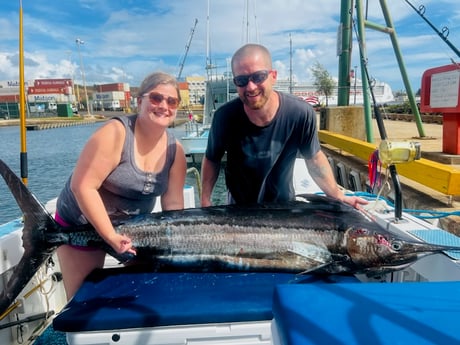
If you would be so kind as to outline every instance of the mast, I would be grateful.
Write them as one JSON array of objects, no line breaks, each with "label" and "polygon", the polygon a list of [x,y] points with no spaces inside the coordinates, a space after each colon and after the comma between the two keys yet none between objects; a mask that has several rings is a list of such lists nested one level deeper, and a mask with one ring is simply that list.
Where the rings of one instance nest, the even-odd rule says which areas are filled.
[{"label": "mast", "polygon": [[210,58],[210,0],[208,0],[207,3],[206,31],[206,63],[205,67],[206,71],[205,90],[203,114],[203,126],[206,126],[210,120],[210,112],[212,108],[209,103],[212,102],[212,92],[210,91],[211,87],[211,82],[210,73],[212,73],[212,66]]},{"label": "mast", "polygon": [[246,43],[249,43],[249,0],[246,0]]},{"label": "mast", "polygon": [[291,33],[289,34],[290,40],[290,67],[289,88],[289,93],[292,94],[293,90],[293,82],[292,78],[293,73],[292,68],[292,40]]},{"label": "mast", "polygon": [[206,32],[206,69],[207,71],[210,67],[211,63],[210,64],[209,51],[209,41],[210,43],[209,34],[209,22],[210,4],[210,0],[208,0],[207,3],[207,7]]}]

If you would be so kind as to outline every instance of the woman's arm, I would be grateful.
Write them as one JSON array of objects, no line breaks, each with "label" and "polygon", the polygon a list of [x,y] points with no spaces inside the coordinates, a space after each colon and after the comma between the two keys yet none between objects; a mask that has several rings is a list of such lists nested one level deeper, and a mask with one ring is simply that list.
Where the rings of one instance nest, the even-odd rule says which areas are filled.
[{"label": "woman's arm", "polygon": [[162,210],[169,210],[184,209],[184,187],[187,167],[185,155],[184,150],[180,142],[176,140],[176,153],[175,157],[174,162],[171,167],[169,172],[168,185],[166,192],[162,195],[161,200],[161,204]]},{"label": "woman's arm", "polygon": [[122,124],[118,121],[110,121],[92,135],[81,152],[73,173],[71,183],[71,189],[75,196],[79,206],[86,219],[92,224],[100,236],[115,250],[120,253],[128,251],[134,253],[132,248],[130,239],[126,236],[117,234],[113,227],[98,190],[103,182],[119,163],[126,133]]}]

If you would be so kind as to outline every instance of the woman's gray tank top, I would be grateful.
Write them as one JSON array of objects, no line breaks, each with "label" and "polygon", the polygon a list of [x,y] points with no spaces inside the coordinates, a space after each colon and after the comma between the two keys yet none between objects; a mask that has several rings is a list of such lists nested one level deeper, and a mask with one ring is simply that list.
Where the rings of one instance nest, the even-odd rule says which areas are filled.
[{"label": "woman's gray tank top", "polygon": [[[159,173],[145,172],[138,168],[135,162],[134,151],[134,132],[137,115],[129,115],[131,116],[113,117],[124,125],[126,132],[126,136],[119,165],[114,169],[102,184],[99,191],[107,211],[111,217],[148,213],[152,211],[155,205],[156,197],[165,193],[167,189],[168,183],[169,171],[174,161],[176,152],[176,139],[171,133],[167,131],[167,140],[166,161],[164,167]],[[70,177],[64,187],[57,201],[57,211],[62,220],[71,225],[83,224],[88,223],[80,210],[76,200],[70,188]]]}]

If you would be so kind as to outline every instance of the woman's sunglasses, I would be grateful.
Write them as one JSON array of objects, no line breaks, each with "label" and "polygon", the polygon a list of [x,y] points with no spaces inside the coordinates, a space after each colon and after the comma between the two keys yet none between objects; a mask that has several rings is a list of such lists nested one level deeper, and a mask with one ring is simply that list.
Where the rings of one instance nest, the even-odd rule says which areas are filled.
[{"label": "woman's sunglasses", "polygon": [[180,100],[177,98],[169,96],[165,96],[159,93],[155,92],[151,92],[143,95],[144,96],[148,96],[149,99],[152,105],[158,106],[159,105],[165,100],[169,108],[174,109],[175,109],[179,106]]},{"label": "woman's sunglasses", "polygon": [[267,70],[261,70],[248,75],[240,75],[233,78],[233,80],[234,84],[238,87],[244,87],[248,85],[249,81],[251,81],[256,84],[260,84],[264,82],[268,77],[268,76],[271,71]]}]

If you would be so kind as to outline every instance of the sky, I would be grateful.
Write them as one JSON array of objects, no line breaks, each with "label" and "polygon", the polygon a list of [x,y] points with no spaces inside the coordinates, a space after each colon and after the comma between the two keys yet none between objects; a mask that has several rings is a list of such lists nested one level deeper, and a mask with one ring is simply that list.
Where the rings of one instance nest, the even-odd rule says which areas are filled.
[{"label": "sky", "polygon": [[[151,72],[161,70],[177,76],[183,63],[182,76],[206,76],[206,63],[213,65],[212,73],[221,74],[229,70],[229,60],[236,49],[247,42],[264,44],[271,51],[274,65],[280,79],[288,79],[292,72],[293,80],[305,83],[313,83],[311,67],[318,62],[334,77],[338,76],[337,31],[340,19],[340,0],[105,0],[22,0],[25,79],[32,80],[42,78],[71,78],[82,85],[83,69],[87,85],[118,82],[125,82],[138,87],[143,78]],[[457,55],[405,0],[390,0],[386,2],[393,24],[411,88],[415,93],[420,87],[422,74],[427,69],[460,61]],[[394,91],[406,90],[389,35],[375,30],[365,29],[365,40],[356,36],[353,27],[352,67],[360,65],[359,46],[365,46],[367,53],[366,65],[372,78],[388,83]],[[0,81],[19,81],[19,18],[20,0],[3,0],[0,9]],[[460,50],[460,7],[457,0],[410,0],[414,7],[425,6],[424,16],[439,30],[449,28],[447,38],[454,47]],[[361,1],[369,22],[385,27],[385,21],[379,1]],[[76,44],[78,38],[84,44]]]}]

